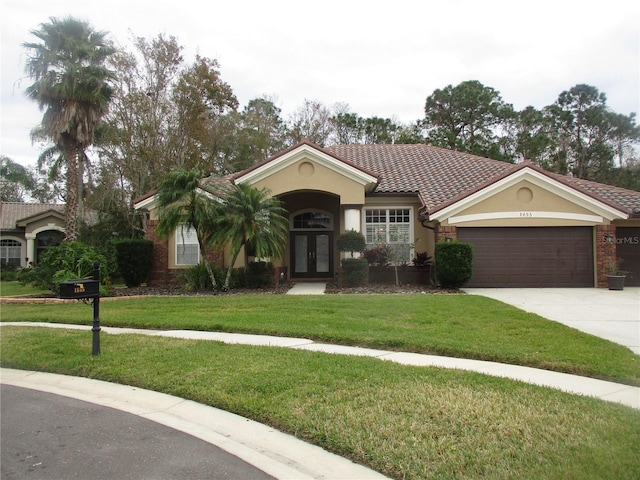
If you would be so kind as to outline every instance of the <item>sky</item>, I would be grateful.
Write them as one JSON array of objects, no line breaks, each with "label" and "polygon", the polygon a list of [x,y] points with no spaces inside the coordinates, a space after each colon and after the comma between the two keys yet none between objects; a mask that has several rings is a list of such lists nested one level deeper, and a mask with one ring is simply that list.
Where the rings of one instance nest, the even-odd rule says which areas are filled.
[{"label": "sky", "polygon": [[31,145],[30,130],[39,124],[43,116],[36,103],[25,98],[24,90],[32,82],[25,74],[25,51],[21,44],[38,40],[29,33],[50,19],[71,16],[88,21],[95,30],[107,31],[116,45],[129,50],[132,35],[150,40],[162,33],[176,37],[189,64],[197,54],[218,60],[222,80],[230,85],[243,108],[249,100],[266,95],[273,97],[285,120],[307,100],[317,100],[330,107],[339,102],[349,104],[351,112],[363,117],[378,116],[409,124],[424,117],[424,100],[436,90],[472,79],[498,91],[504,100],[519,111],[530,105],[539,109],[554,102],[560,93],[584,82],[607,94],[607,104],[618,114],[640,113],[640,2],[629,0],[609,0],[605,2],[566,0],[539,0],[533,3],[504,0],[324,0],[311,2],[303,0],[180,0],[112,0],[104,3],[92,0],[0,0],[1,96],[0,154],[24,165],[35,165],[41,147]]}]

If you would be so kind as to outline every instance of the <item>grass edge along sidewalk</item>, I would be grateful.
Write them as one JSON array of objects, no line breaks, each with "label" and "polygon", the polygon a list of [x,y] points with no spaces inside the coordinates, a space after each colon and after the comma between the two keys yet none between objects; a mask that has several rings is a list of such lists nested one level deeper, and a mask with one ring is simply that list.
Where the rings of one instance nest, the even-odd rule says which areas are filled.
[{"label": "grass edge along sidewalk", "polygon": [[395,478],[612,478],[637,478],[640,473],[637,444],[640,427],[640,412],[618,405],[507,380],[466,372],[425,367],[410,367],[371,359],[267,347],[255,347],[137,335],[104,335],[104,354],[95,358],[88,357],[86,331],[5,326],[2,333],[2,365],[96,378],[163,392],[227,410],[277,428]]},{"label": "grass edge along sidewalk", "polygon": [[[466,295],[354,295],[299,297],[280,295],[246,295],[211,297],[153,297],[106,302],[101,307],[101,322],[103,326],[138,328],[211,331],[308,338],[317,342],[481,360],[533,367],[633,385],[640,385],[640,357],[624,347],[485,297]],[[2,305],[2,321],[34,321],[83,324],[90,324],[91,309],[79,302],[61,305]]]}]

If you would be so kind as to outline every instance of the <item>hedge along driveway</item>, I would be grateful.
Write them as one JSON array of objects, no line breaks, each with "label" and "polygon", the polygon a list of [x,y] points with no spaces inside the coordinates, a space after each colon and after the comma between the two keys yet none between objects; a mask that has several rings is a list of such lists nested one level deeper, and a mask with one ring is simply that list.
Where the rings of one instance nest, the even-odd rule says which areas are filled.
[{"label": "hedge along driveway", "polygon": [[[594,377],[640,386],[640,357],[623,347],[487,298],[467,295],[416,295],[342,295],[299,297],[280,295],[228,295],[197,297],[154,297],[105,302],[101,306],[101,322],[106,326],[165,329],[182,329],[247,333],[302,337],[321,342],[504,362]],[[89,324],[92,317],[91,307],[75,303],[60,305],[3,305],[2,321],[36,321]]]}]

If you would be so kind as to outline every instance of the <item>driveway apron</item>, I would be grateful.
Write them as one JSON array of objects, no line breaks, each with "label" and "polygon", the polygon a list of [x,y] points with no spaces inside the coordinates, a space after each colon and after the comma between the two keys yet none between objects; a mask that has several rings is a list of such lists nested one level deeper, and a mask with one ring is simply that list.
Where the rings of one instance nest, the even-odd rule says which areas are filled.
[{"label": "driveway apron", "polygon": [[636,354],[640,354],[640,287],[626,287],[621,291],[614,291],[606,289],[586,288],[476,288],[463,289],[468,293],[492,298],[582,331],[628,347]]}]

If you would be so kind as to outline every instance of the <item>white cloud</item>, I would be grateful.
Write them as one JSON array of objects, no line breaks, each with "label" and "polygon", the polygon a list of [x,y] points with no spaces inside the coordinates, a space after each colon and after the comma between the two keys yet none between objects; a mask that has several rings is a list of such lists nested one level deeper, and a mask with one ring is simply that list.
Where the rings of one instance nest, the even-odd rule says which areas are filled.
[{"label": "white cloud", "polygon": [[175,36],[185,48],[185,57],[190,59],[197,53],[220,61],[222,79],[230,84],[243,106],[252,98],[265,94],[277,96],[285,118],[306,99],[318,99],[327,105],[345,101],[358,115],[392,117],[408,123],[422,117],[425,99],[436,89],[474,79],[499,91],[504,99],[520,109],[533,104],[537,109],[554,102],[560,93],[578,83],[589,83],[607,94],[609,106],[621,113],[640,112],[640,70],[639,55],[640,8],[631,0],[611,0],[605,3],[543,0],[526,3],[502,0],[429,2],[419,0],[373,1],[326,0],[322,2],[239,0],[228,2],[114,0],[108,4],[70,0],[0,0],[2,63],[1,153],[19,161],[34,161],[39,152],[30,147],[29,130],[42,119],[36,105],[23,98],[24,81],[15,92],[16,81],[23,76],[24,52],[20,45],[30,40],[29,31],[50,18],[71,15],[88,20],[96,29],[109,31],[120,44],[127,44],[131,33],[150,39],[161,33]]}]

